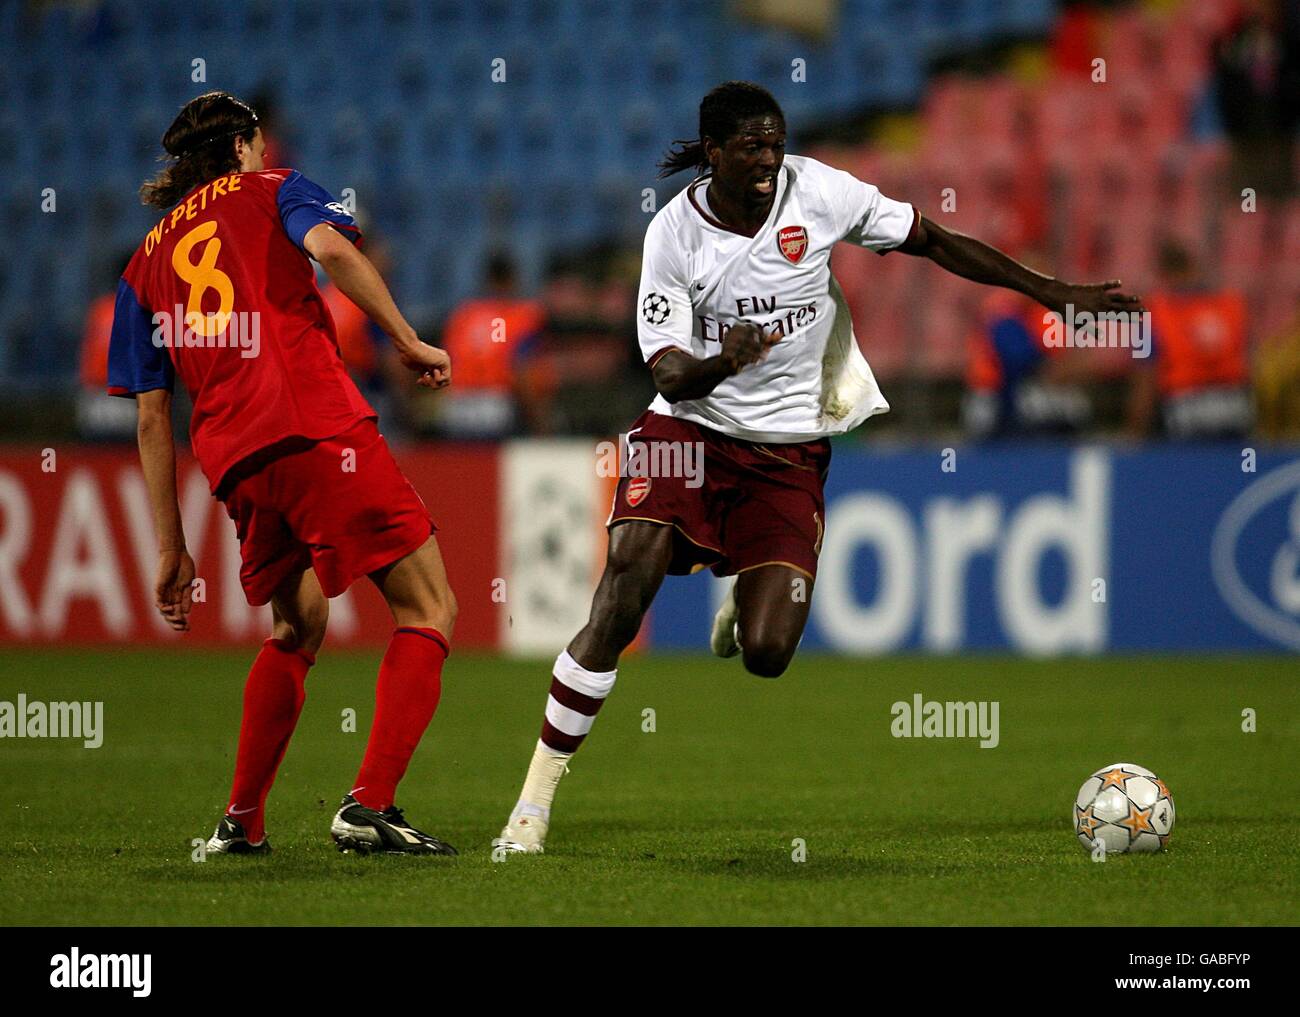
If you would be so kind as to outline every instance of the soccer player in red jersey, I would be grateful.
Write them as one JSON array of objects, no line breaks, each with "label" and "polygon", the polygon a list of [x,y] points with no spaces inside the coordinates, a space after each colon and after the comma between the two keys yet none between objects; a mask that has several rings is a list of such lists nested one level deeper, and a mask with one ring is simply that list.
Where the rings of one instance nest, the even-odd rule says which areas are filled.
[{"label": "soccer player in red jersey", "polygon": [[247,678],[234,780],[227,810],[206,848],[215,853],[266,853],[264,804],[304,703],[305,678],[325,635],[329,601],[362,575],[374,582],[389,605],[396,626],[379,670],[374,721],[357,781],[333,819],[330,832],[341,850],[455,855],[453,847],[411,826],[393,804],[394,792],[439,702],[443,666],[457,610],[425,505],[399,469],[376,425],[377,415],[350,380],[342,363],[331,317],[316,287],[310,258],[387,334],[421,386],[440,388],[451,381],[446,351],[421,343],[368,259],[357,248],[361,234],[346,208],[296,170],[263,170],[263,143],[254,110],[229,94],[210,91],[185,105],[162,139],[171,162],[140,190],[143,202],[169,211],[146,236],[119,282],[109,354],[108,391],[137,401],[139,453],[156,520],[160,551],[155,587],[156,605],[173,630],[188,630],[195,566],[187,550],[178,503],[170,416],[174,378],[179,375],[195,404],[190,429],[193,449],[213,492],[235,523],[241,547],[241,583],[251,605],[271,603],[274,625]]}]

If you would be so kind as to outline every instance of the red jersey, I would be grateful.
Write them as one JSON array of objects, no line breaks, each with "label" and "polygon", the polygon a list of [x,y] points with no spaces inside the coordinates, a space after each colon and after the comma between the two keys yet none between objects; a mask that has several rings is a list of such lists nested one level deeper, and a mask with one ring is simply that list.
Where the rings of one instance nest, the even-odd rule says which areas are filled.
[{"label": "red jersey", "polygon": [[[534,337],[541,329],[544,318],[542,305],[535,301],[487,297],[462,303],[452,313],[444,329],[443,344],[456,366],[457,391],[482,391],[509,392],[514,382],[515,374],[512,361],[525,341]],[[502,340],[506,335],[516,340],[508,347]]]},{"label": "red jersey", "polygon": [[1155,337],[1154,344],[1158,383],[1163,394],[1175,395],[1207,388],[1241,386],[1248,383],[1250,373],[1246,306],[1241,294],[1234,291],[1215,292],[1157,292],[1148,301]]},{"label": "red jersey", "polygon": [[229,468],[252,453],[292,436],[321,440],[341,433],[361,419],[377,416],[347,374],[341,358],[332,317],[315,284],[314,270],[302,243],[309,229],[327,222],[357,244],[361,235],[352,216],[323,189],[289,168],[228,174],[194,189],[146,235],[118,285],[108,361],[108,392],[121,397],[172,386],[178,373],[194,403],[190,432],[194,452],[214,492]]}]

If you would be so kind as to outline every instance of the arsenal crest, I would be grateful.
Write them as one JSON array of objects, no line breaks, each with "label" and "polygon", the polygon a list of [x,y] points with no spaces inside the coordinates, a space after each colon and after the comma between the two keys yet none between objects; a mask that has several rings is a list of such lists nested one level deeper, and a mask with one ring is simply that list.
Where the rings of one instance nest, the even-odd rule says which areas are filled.
[{"label": "arsenal crest", "polygon": [[635,507],[641,503],[649,493],[651,486],[651,480],[648,476],[630,478],[625,490],[625,498],[629,507]]},{"label": "arsenal crest", "polygon": [[779,230],[777,236],[779,248],[784,257],[793,264],[797,264],[803,256],[806,250],[808,242],[808,235],[804,226],[788,226]]}]

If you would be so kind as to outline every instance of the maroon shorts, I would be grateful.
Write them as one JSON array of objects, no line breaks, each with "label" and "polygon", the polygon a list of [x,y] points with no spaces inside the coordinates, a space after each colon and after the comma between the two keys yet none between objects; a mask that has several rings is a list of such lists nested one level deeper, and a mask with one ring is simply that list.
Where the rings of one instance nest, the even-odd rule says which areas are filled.
[{"label": "maroon shorts", "polygon": [[424,503],[398,467],[373,419],[363,419],[341,434],[322,440],[290,439],[243,460],[224,477],[217,494],[236,525],[241,551],[240,579],[250,605],[266,604],[282,581],[291,574],[312,567],[326,596],[333,597],[345,591],[356,579],[393,562],[423,545],[435,528]]},{"label": "maroon shorts", "polygon": [[[825,513],[823,483],[832,453],[827,438],[805,443],[761,444],[738,439],[688,421],[648,411],[639,416],[628,437],[629,461],[637,454],[633,446],[642,443],[642,470],[650,476],[623,476],[618,483],[608,526],[635,519],[668,524],[677,529],[670,574],[687,574],[709,565],[721,577],[768,564],[783,564],[814,577],[822,539]],[[654,476],[666,464],[691,462],[677,451],[689,442],[704,450],[699,485],[681,469],[666,471],[680,475]]]}]

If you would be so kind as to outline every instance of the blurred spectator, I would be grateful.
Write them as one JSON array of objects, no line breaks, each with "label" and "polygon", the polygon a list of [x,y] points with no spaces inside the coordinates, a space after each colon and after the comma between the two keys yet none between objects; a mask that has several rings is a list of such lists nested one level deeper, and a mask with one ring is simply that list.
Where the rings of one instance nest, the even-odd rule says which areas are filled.
[{"label": "blurred spectator", "polygon": [[451,355],[453,385],[438,398],[437,428],[442,434],[460,437],[505,437],[515,432],[518,424],[515,368],[543,327],[544,313],[540,302],[518,296],[516,268],[511,257],[499,252],[488,260],[485,295],[462,302],[451,312],[443,328],[441,344]]},{"label": "blurred spectator", "polygon": [[1214,45],[1214,83],[1221,120],[1233,143],[1233,190],[1250,187],[1261,193],[1285,195],[1294,188],[1293,161],[1296,128],[1300,120],[1300,0],[1253,0]]},{"label": "blurred spectator", "polygon": [[109,263],[111,275],[106,276],[101,293],[91,300],[85,315],[80,353],[79,382],[76,404],[77,430],[82,437],[89,440],[133,440],[136,432],[136,415],[133,401],[108,397],[106,393],[108,356],[118,282],[134,252],[124,249]]},{"label": "blurred spectator", "polygon": [[967,434],[978,439],[1076,434],[1091,422],[1091,405],[1079,382],[1087,375],[1086,359],[1095,350],[1046,346],[1045,309],[1025,296],[1004,290],[991,290],[983,300],[980,325],[969,335],[965,394],[962,405],[963,426]]},{"label": "blurred spectator", "polygon": [[321,294],[330,311],[334,322],[341,356],[349,374],[363,391],[374,386],[378,379],[377,369],[379,346],[375,336],[377,329],[366,315],[330,281],[326,280],[320,287]]},{"label": "blurred spectator", "polygon": [[1151,357],[1137,373],[1130,408],[1130,429],[1137,434],[1148,434],[1156,424],[1156,406],[1165,435],[1179,439],[1236,437],[1248,434],[1253,416],[1250,395],[1246,305],[1241,293],[1230,289],[1211,289],[1204,285],[1190,252],[1177,241],[1164,241],[1159,254],[1160,287],[1145,301],[1151,315]]},{"label": "blurred spectator", "polygon": [[1051,47],[1051,58],[1054,68],[1065,76],[1089,77],[1093,70],[1093,61],[1097,56],[1104,31],[1104,14],[1086,3],[1066,5],[1056,20],[1052,30]]},{"label": "blurred spectator", "polygon": [[649,373],[640,359],[632,316],[640,267],[638,254],[618,248],[598,247],[590,251],[560,256],[549,264],[542,297],[546,310],[546,326],[520,367],[520,407],[529,433],[615,434],[647,406],[653,390]]},{"label": "blurred spectator", "polygon": [[1258,428],[1263,437],[1276,441],[1300,441],[1300,312],[1296,317],[1278,334],[1270,337],[1260,345],[1255,370],[1255,391],[1258,408]]}]

